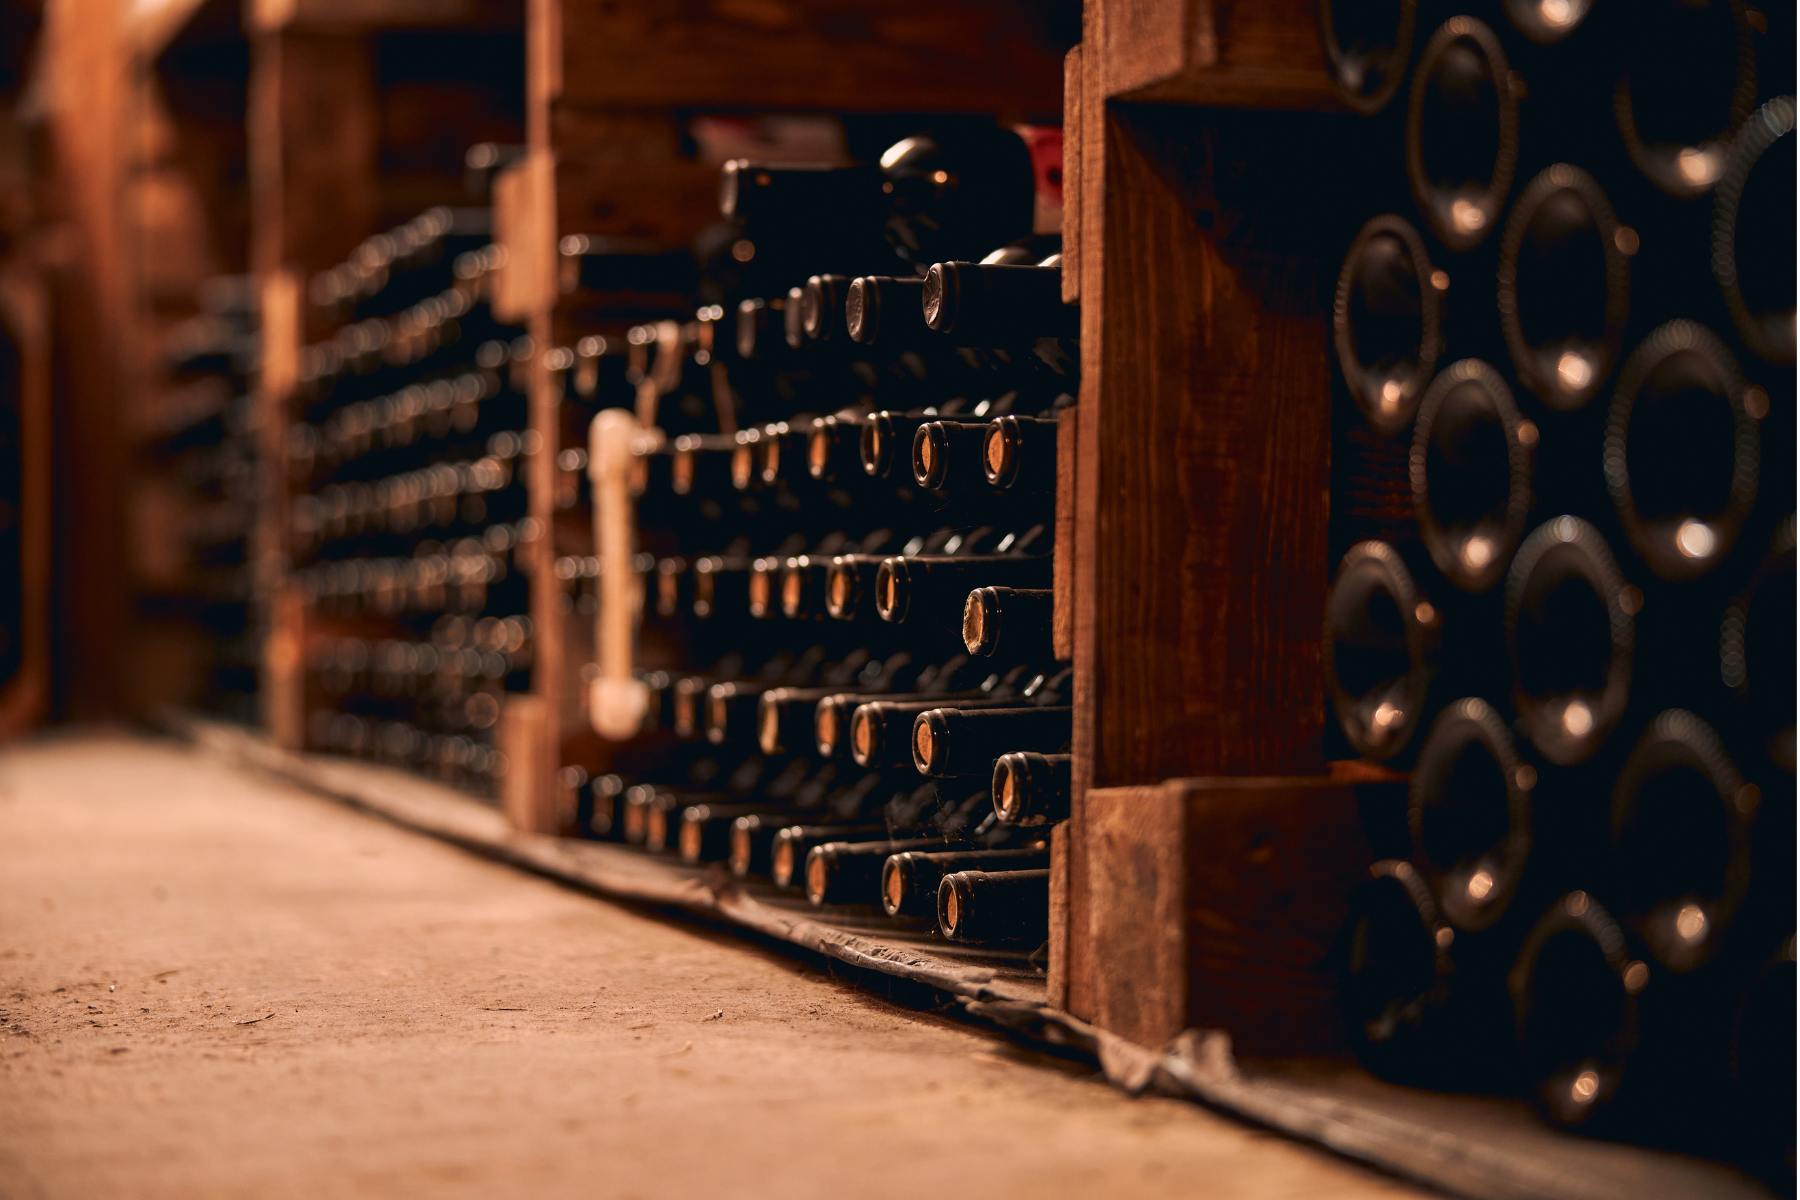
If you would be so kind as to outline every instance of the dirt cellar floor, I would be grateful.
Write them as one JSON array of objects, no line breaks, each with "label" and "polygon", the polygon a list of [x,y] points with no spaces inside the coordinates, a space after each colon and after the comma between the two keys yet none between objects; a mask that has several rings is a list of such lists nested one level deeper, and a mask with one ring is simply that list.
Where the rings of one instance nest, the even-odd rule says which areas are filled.
[{"label": "dirt cellar floor", "polygon": [[0,1197],[666,1197],[1007,1196],[1360,1197],[1418,1195],[1408,1187],[1176,1100],[1125,1098],[1079,1066],[1027,1053],[971,1025],[898,1007],[835,980],[808,963],[683,921],[630,910],[497,865],[297,789],[206,760],[177,745],[124,735],[66,734],[0,750]]}]

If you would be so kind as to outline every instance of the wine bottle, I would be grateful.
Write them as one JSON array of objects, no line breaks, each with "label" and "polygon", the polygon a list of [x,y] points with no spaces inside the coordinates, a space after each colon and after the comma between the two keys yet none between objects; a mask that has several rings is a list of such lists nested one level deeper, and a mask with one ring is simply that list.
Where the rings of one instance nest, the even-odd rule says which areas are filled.
[{"label": "wine bottle", "polygon": [[1628,1060],[1636,1048],[1638,998],[1651,978],[1646,964],[1628,958],[1623,933],[1608,913],[1585,892],[1574,890],[1561,898],[1539,919],[1528,936],[1508,979],[1513,1002],[1515,1034],[1533,1099],[1553,1122],[1568,1127],[1584,1125],[1613,1100]]},{"label": "wine bottle", "polygon": [[1379,760],[1393,759],[1407,746],[1425,714],[1429,691],[1439,669],[1440,612],[1419,593],[1397,551],[1382,542],[1361,542],[1345,555],[1326,601],[1325,658],[1327,687],[1341,728],[1356,754]]},{"label": "wine bottle", "polygon": [[935,263],[926,275],[921,300],[926,325],[935,332],[948,336],[955,344],[969,346],[1002,346],[1028,344],[1040,338],[1077,338],[1080,333],[1080,308],[1062,303],[1060,259],[1055,265],[1001,265],[950,261]]},{"label": "wine bottle", "polygon": [[1371,1070],[1383,1076],[1413,1076],[1426,1067],[1435,1043],[1436,1024],[1449,998],[1454,969],[1448,954],[1456,933],[1442,921],[1425,880],[1404,860],[1386,859],[1371,865],[1368,876],[1351,895],[1344,937],[1341,1001],[1348,1040]]},{"label": "wine bottle", "polygon": [[1586,404],[1612,374],[1629,312],[1630,262],[1624,248],[1631,244],[1597,181],[1578,168],[1562,162],[1546,169],[1525,186],[1508,219],[1502,241],[1498,274],[1498,304],[1509,353],[1523,383],[1551,408],[1569,412]]},{"label": "wine bottle", "polygon": [[1318,12],[1320,34],[1336,91],[1351,109],[1366,116],[1382,110],[1399,88],[1411,54],[1416,16],[1416,0],[1403,0],[1398,4],[1372,4],[1362,0],[1322,0]]},{"label": "wine bottle", "polygon": [[1751,874],[1749,831],[1760,802],[1760,792],[1744,782],[1711,727],[1691,713],[1676,709],[1658,715],[1643,734],[1619,775],[1612,797],[1611,826],[1614,887],[1619,915],[1659,964],[1677,974],[1693,971],[1713,957],[1730,932],[1747,891]]},{"label": "wine bottle", "polygon": [[[875,594],[877,612],[884,621],[958,627],[970,591],[979,586],[1002,586],[1042,590],[1051,585],[1051,556],[1014,554],[943,556],[892,556],[882,562],[876,575]],[[1022,539],[1013,549],[1022,549],[1027,539]]]},{"label": "wine bottle", "polygon": [[988,424],[983,453],[984,472],[989,485],[1019,494],[1055,495],[1057,488],[1057,418],[1038,418],[1003,415]]},{"label": "wine bottle", "polygon": [[624,777],[612,772],[592,778],[582,797],[578,812],[577,827],[582,835],[602,840],[623,840],[623,793],[628,784]]},{"label": "wine bottle", "polygon": [[733,835],[738,821],[763,815],[772,807],[768,800],[749,800],[737,802],[707,801],[687,804],[680,808],[677,843],[683,864],[694,865],[727,860],[731,853]]},{"label": "wine bottle", "polygon": [[974,847],[947,843],[942,836],[856,842],[834,841],[814,845],[808,852],[805,865],[805,887],[808,899],[814,907],[851,904],[872,905],[881,903],[881,887],[885,863],[893,855],[911,851],[945,849],[970,849]]},{"label": "wine bottle", "polygon": [[1772,1181],[1785,1177],[1795,1158],[1795,1083],[1796,939],[1791,931],[1752,979],[1736,1005],[1729,1039],[1728,1064],[1735,1102],[1733,1108],[1745,1151],[1759,1170]]},{"label": "wine bottle", "polygon": [[925,322],[923,307],[924,280],[918,277],[864,276],[851,281],[845,296],[845,330],[853,341],[885,351],[915,349],[936,345],[946,341]]},{"label": "wine bottle", "polygon": [[856,553],[835,556],[828,565],[825,589],[825,605],[828,615],[835,619],[848,621],[876,615],[874,604],[875,581],[881,564],[889,555]]},{"label": "wine bottle", "polygon": [[991,792],[996,815],[1006,825],[1030,827],[1051,824],[1068,819],[1070,814],[1072,755],[1029,752],[1008,752],[996,758]]},{"label": "wine bottle", "polygon": [[1333,345],[1337,362],[1350,396],[1369,425],[1384,435],[1396,434],[1410,423],[1442,351],[1440,275],[1429,260],[1422,238],[1410,223],[1396,215],[1374,217],[1357,233],[1340,271],[1333,310]]},{"label": "wine bottle", "polygon": [[1466,359],[1447,367],[1431,384],[1419,406],[1410,456],[1411,485],[1419,535],[1434,564],[1455,587],[1467,592],[1485,592],[1501,579],[1523,536],[1532,497],[1533,448],[1539,435],[1536,426],[1520,417],[1509,389],[1495,370],[1478,360]]},{"label": "wine bottle", "polygon": [[774,834],[770,856],[772,881],[780,889],[804,887],[808,860],[813,847],[831,841],[887,841],[889,832],[886,823],[851,825],[789,825],[778,828]]},{"label": "wine bottle", "polygon": [[1744,591],[1726,610],[1721,625],[1719,668],[1722,681],[1739,703],[1727,730],[1743,739],[1739,744],[1754,752],[1744,760],[1765,759],[1775,770],[1790,778],[1796,773],[1796,738],[1795,665],[1800,656],[1796,649],[1795,518],[1791,513],[1781,522],[1764,557]]},{"label": "wine bottle", "polygon": [[1586,522],[1566,514],[1547,521],[1525,539],[1509,570],[1505,593],[1504,633],[1511,667],[1514,706],[1533,744],[1550,762],[1566,766],[1588,759],[1599,749],[1623,716],[1631,689],[1635,602],[1601,534]]},{"label": "wine bottle", "polygon": [[888,915],[896,917],[935,916],[938,890],[945,874],[966,870],[1048,870],[1050,866],[1049,852],[1042,844],[1027,847],[967,850],[910,850],[892,854],[881,866],[880,885],[881,904]]},{"label": "wine bottle", "polygon": [[[848,744],[852,758],[860,766],[871,768],[907,766],[913,762],[911,746],[914,726],[920,714],[942,708],[981,708],[1012,709],[1018,707],[1019,699],[1007,688],[995,688],[1004,695],[983,694],[974,698],[930,697],[909,700],[898,698],[867,701],[856,705],[850,716]],[[825,746],[821,736],[821,752]]]},{"label": "wine bottle", "polygon": [[809,431],[806,459],[807,471],[814,480],[851,484],[863,476],[860,448],[866,417],[845,412],[817,419]]},{"label": "wine bottle", "polygon": [[1043,753],[1065,753],[1072,736],[1073,707],[1065,706],[1028,707],[968,710],[948,707],[928,709],[915,716],[912,739],[913,763],[921,774],[936,777],[964,775],[992,776],[997,757],[1010,751],[1022,750]]},{"label": "wine bottle", "polygon": [[1653,330],[1626,362],[1609,414],[1603,457],[1606,485],[1630,546],[1660,578],[1677,581],[1694,578],[1714,568],[1731,549],[1756,499],[1759,475],[1760,441],[1758,422],[1745,410],[1745,383],[1731,354],[1712,332],[1692,322],[1677,319]]},{"label": "wine bottle", "polygon": [[911,464],[911,449],[918,429],[933,419],[930,415],[910,413],[893,413],[884,410],[871,415],[860,431],[859,454],[865,473],[874,478],[886,478],[899,466],[903,473]]},{"label": "wine bottle", "polygon": [[865,657],[853,675],[848,671],[849,658],[833,674],[838,678],[818,687],[778,687],[765,692],[759,701],[757,722],[759,743],[768,754],[809,752],[814,745],[815,710],[819,702],[835,696],[854,697],[891,691],[896,681],[917,671],[910,653],[901,650],[882,661]]},{"label": "wine bottle", "polygon": [[710,620],[722,613],[748,613],[750,606],[750,579],[753,561],[748,557],[709,555],[695,560],[692,566],[693,582],[692,612],[700,620]]},{"label": "wine bottle", "polygon": [[[772,807],[759,813],[738,817],[732,824],[729,866],[735,878],[772,874],[775,843],[781,830],[796,826],[834,826],[846,837],[856,837],[871,829],[879,833],[886,832],[886,824],[872,824],[886,795],[881,792],[886,780],[880,772],[867,773],[846,784],[840,781],[835,765],[827,763],[798,790],[791,806]],[[796,869],[804,868],[804,849],[796,859],[790,858]]]},{"label": "wine bottle", "polygon": [[1532,847],[1531,788],[1535,775],[1519,759],[1504,722],[1491,706],[1476,697],[1451,703],[1434,722],[1421,747],[1410,783],[1408,816],[1414,843],[1414,854],[1443,917],[1458,930],[1473,932],[1489,929],[1505,915],[1524,878]]},{"label": "wine bottle", "polygon": [[923,422],[915,431],[911,449],[912,475],[920,486],[936,492],[988,487],[984,468],[988,425],[984,422],[964,422],[936,420]]},{"label": "wine bottle", "polygon": [[1051,589],[1023,589],[1004,587],[984,587],[971,590],[965,603],[962,626],[964,643],[970,654],[988,657],[1004,652],[1011,658],[1027,661],[1047,661],[1054,658],[1052,636],[1054,593]]},{"label": "wine bottle", "polygon": [[938,890],[937,911],[940,933],[948,940],[960,942],[1014,942],[1039,945],[1048,937],[1050,871],[1046,869],[997,872],[970,870],[951,872],[943,877]]},{"label": "wine bottle", "polygon": [[1783,265],[1792,259],[1795,242],[1792,189],[1786,183],[1795,178],[1795,104],[1792,96],[1780,96],[1760,107],[1734,140],[1716,190],[1712,240],[1712,266],[1727,308],[1744,344],[1755,354],[1773,363],[1793,365],[1796,355],[1796,307],[1794,278]]},{"label": "wine bottle", "polygon": [[1407,170],[1413,196],[1432,233],[1453,252],[1469,251],[1489,235],[1510,192],[1518,150],[1518,113],[1512,75],[1499,42],[1487,25],[1471,17],[1457,16],[1444,23],[1429,39],[1414,70],[1405,137]]},{"label": "wine bottle", "polygon": [[809,278],[802,296],[801,323],[808,339],[818,342],[841,343],[849,337],[845,324],[846,294],[853,281],[848,277],[834,274],[815,274]]},{"label": "wine bottle", "polygon": [[1728,147],[1751,111],[1756,96],[1756,69],[1752,31],[1743,5],[1714,0],[1691,4],[1677,0],[1654,0],[1639,7],[1629,24],[1624,73],[1617,85],[1615,112],[1619,132],[1635,165],[1656,187],[1677,198],[1695,197],[1711,189],[1723,172]]}]

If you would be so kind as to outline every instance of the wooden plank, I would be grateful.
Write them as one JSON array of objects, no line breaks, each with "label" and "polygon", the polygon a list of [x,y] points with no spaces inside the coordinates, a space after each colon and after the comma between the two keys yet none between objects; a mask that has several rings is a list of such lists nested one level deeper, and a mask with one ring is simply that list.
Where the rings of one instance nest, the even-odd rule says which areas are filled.
[{"label": "wooden plank", "polygon": [[508,323],[529,325],[535,313],[547,313],[556,301],[556,214],[554,210],[555,170],[548,150],[533,150],[526,158],[496,175],[493,185],[493,225],[495,241],[506,251],[491,303],[496,319]]},{"label": "wooden plank", "polygon": [[246,4],[246,24],[253,32],[310,31],[353,32],[394,28],[435,28],[516,29],[523,18],[518,0],[253,0]]},{"label": "wooden plank", "polygon": [[1025,120],[1051,118],[1061,113],[1061,56],[1045,30],[1041,13],[1023,0],[771,0],[731,4],[694,0],[621,0],[616,3],[565,5],[562,25],[563,101],[575,105],[683,108],[732,107],[842,111],[990,111]]},{"label": "wooden plank", "polygon": [[1057,486],[1054,533],[1057,550],[1053,563],[1053,593],[1052,638],[1053,653],[1058,661],[1072,661],[1074,657],[1074,544],[1080,504],[1076,478],[1079,424],[1077,414],[1071,410],[1060,418],[1057,431]]},{"label": "wooden plank", "polygon": [[51,684],[52,509],[51,342],[49,298],[40,275],[20,263],[9,263],[0,268],[0,329],[16,355],[20,507],[9,516],[19,530],[18,585],[21,591],[20,621],[13,633],[21,639],[19,671],[0,690],[0,741],[18,736],[44,720],[49,712]]},{"label": "wooden plank", "polygon": [[252,269],[262,275],[284,265],[296,266],[306,278],[343,260],[373,229],[379,213],[377,177],[378,126],[373,64],[366,37],[355,34],[290,31],[259,35],[254,41],[249,117],[253,222]]},{"label": "wooden plank", "polygon": [[[1095,605],[1091,658],[1094,783],[1111,786],[1197,774],[1307,774],[1323,771],[1320,643],[1327,576],[1326,531],[1329,454],[1326,264],[1305,240],[1290,244],[1291,182],[1266,173],[1259,114],[1190,115],[1187,109],[1116,106],[1107,113],[1104,228],[1084,282],[1084,321],[1092,310],[1095,278],[1105,281],[1101,311],[1097,371],[1084,371],[1083,462],[1093,455],[1093,516],[1091,560],[1077,550]],[[1090,386],[1097,381],[1100,404],[1090,407]]]},{"label": "wooden plank", "polygon": [[1105,96],[1114,98],[1223,107],[1340,110],[1342,106],[1325,61],[1314,0],[1260,0],[1255,4],[1224,0],[1185,0],[1180,5],[1143,0],[1102,0],[1107,36],[1104,46]]},{"label": "wooden plank", "polygon": [[1081,136],[1083,131],[1082,82],[1082,48],[1077,44],[1065,57],[1064,92],[1063,196],[1064,206],[1062,225],[1062,296],[1065,303],[1078,303],[1080,299],[1081,209],[1080,195],[1082,174]]},{"label": "wooden plank", "polygon": [[589,161],[558,159],[556,197],[560,228],[568,232],[641,241],[646,250],[685,249],[706,226],[718,220],[719,168],[690,160],[652,161],[609,160]]},{"label": "wooden plank", "polygon": [[495,738],[496,748],[505,756],[507,765],[499,786],[501,809],[511,827],[519,832],[555,835],[562,831],[563,819],[549,772],[542,769],[547,750],[554,746],[549,709],[541,697],[533,695],[509,695],[502,707]]},{"label": "wooden plank", "polygon": [[296,750],[304,744],[305,706],[304,694],[306,614],[301,595],[290,579],[291,505],[286,457],[286,437],[293,410],[292,397],[298,382],[302,327],[302,285],[297,271],[283,267],[263,275],[259,305],[263,359],[256,404],[259,408],[255,449],[259,467],[260,496],[250,549],[257,619],[264,629],[258,699],[263,725],[275,745]]},{"label": "wooden plank", "polygon": [[122,6],[100,0],[71,0],[45,7],[33,70],[43,111],[44,155],[55,175],[46,188],[55,198],[59,224],[47,229],[36,252],[45,266],[50,295],[55,473],[56,619],[53,624],[59,717],[103,720],[121,715],[130,690],[125,658],[132,619],[126,575],[126,447],[119,400],[139,388],[139,346],[125,214],[129,79]]},{"label": "wooden plank", "polygon": [[1352,789],[1328,777],[1305,778],[1227,778],[1170,780],[1156,786],[1090,789],[1086,809],[1091,898],[1086,934],[1106,969],[1096,973],[1093,1020],[1099,1026],[1145,1046],[1163,1045],[1187,1028],[1224,1029],[1242,1054],[1280,1056],[1331,1053],[1342,1049],[1331,953],[1347,912],[1347,899],[1371,860]]},{"label": "wooden plank", "polygon": [[1101,1027],[1141,1045],[1159,1047],[1187,1027],[1187,942],[1184,903],[1186,887],[1183,794],[1175,787],[1091,788],[1086,795],[1084,828],[1089,871],[1088,910],[1084,924],[1090,958],[1105,965],[1093,974],[1092,1019]]},{"label": "wooden plank", "polygon": [[[1094,497],[1099,475],[1094,431],[1106,404],[1101,369],[1105,275],[1101,269],[1106,206],[1104,156],[1107,134],[1100,73],[1088,51],[1103,44],[1106,15],[1099,4],[1084,6],[1081,68],[1076,74],[1078,93],[1074,106],[1081,125],[1074,135],[1075,182],[1064,181],[1065,210],[1075,209],[1080,248],[1075,266],[1081,300],[1081,398],[1071,417],[1075,453],[1070,456],[1072,536],[1059,537],[1059,557],[1066,559],[1071,584],[1067,608],[1074,667],[1071,796],[1071,817],[1064,828],[1068,845],[1064,863],[1070,918],[1063,960],[1053,962],[1062,986],[1056,1000],[1073,1013],[1092,1013],[1095,964],[1087,928],[1089,908],[1085,794],[1094,773],[1095,731],[1095,664]],[[1069,130],[1065,128],[1065,172],[1070,168]]]}]

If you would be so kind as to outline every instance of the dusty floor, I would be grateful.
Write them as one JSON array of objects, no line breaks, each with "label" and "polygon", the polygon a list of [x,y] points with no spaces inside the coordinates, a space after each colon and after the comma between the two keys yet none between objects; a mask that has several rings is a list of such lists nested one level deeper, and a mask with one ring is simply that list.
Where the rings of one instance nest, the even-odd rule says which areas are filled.
[{"label": "dusty floor", "polygon": [[280,784],[234,772],[174,746],[117,736],[62,736],[0,753],[0,1197],[594,1196],[598,1197],[928,1195],[1296,1197],[1414,1195],[1408,1188],[1173,1100],[1127,1100],[1079,1068],[1021,1053],[969,1026],[891,1006],[787,958],[684,923],[630,911],[481,860]]}]

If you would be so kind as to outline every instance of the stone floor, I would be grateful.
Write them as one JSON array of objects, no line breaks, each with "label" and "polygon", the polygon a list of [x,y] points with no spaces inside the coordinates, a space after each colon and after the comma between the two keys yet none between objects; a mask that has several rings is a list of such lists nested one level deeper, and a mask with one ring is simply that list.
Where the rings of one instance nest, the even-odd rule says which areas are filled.
[{"label": "stone floor", "polygon": [[607,1197],[1048,1196],[1360,1197],[1417,1195],[1413,1189],[1179,1101],[1125,1098],[1078,1065],[1023,1052],[971,1025],[895,1006],[823,974],[815,964],[691,924],[598,901],[162,742],[121,734],[62,734],[0,750],[0,1197]]}]

